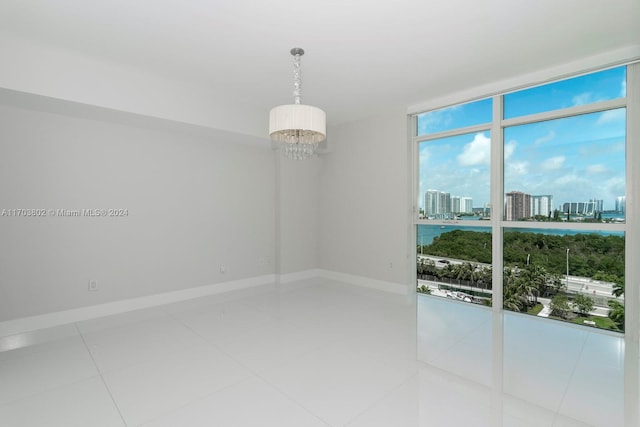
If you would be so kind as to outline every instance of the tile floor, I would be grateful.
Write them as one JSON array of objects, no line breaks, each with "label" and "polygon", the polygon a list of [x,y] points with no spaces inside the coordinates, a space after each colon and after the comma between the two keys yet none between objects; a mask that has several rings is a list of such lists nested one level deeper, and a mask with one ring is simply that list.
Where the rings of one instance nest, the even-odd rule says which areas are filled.
[{"label": "tile floor", "polygon": [[[490,364],[485,341],[492,336],[486,330],[486,312],[469,314],[475,319],[471,330],[466,322],[438,323],[447,316],[433,319],[433,313],[454,313],[439,301],[419,297],[417,305],[400,296],[360,288],[324,279],[316,279],[292,284],[279,291],[263,288],[209,297],[7,337],[0,338],[0,426],[14,427],[183,426],[293,426],[406,427],[421,426],[545,426],[554,427],[615,426],[619,419],[588,413],[590,424],[579,421],[582,414],[576,412],[585,382],[593,372],[587,368],[596,362],[604,366],[609,377],[598,379],[598,386],[617,390],[620,365],[615,345],[607,337],[586,335],[575,338],[581,349],[591,348],[595,359],[578,363],[571,372],[586,371],[574,382],[567,378],[561,399],[548,406],[525,393],[532,379],[524,375],[508,381],[521,352],[537,343],[528,341],[512,353],[505,352],[505,388],[512,388],[511,395],[492,390]],[[505,325],[505,342],[518,339],[519,318]],[[416,331],[416,307],[419,321],[427,323]],[[617,407],[600,408],[610,414]],[[418,361],[417,354],[431,365]],[[570,357],[584,357],[583,351]],[[609,349],[601,355],[599,348]]]}]

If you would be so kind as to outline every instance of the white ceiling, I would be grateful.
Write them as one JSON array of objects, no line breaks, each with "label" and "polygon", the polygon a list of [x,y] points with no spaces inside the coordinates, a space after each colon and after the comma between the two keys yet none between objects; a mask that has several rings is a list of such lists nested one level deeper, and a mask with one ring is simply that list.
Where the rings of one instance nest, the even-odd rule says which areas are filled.
[{"label": "white ceiling", "polygon": [[302,101],[326,109],[330,125],[351,121],[392,108],[402,108],[467,90],[624,48],[640,49],[640,0],[379,0],[61,0],[3,0],[0,4],[0,37],[18,38],[126,66],[200,87],[228,105],[268,111],[272,106],[292,102],[291,47],[305,48],[302,64],[303,78]]}]

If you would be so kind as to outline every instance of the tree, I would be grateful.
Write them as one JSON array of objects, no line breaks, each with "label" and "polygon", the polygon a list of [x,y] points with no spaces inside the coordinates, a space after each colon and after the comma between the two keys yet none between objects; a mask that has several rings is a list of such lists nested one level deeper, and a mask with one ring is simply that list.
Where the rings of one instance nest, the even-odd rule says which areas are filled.
[{"label": "tree", "polygon": [[418,293],[431,294],[431,289],[424,285],[421,286],[417,288],[417,290]]},{"label": "tree", "polygon": [[518,277],[515,269],[505,266],[503,275],[504,287],[503,307],[508,310],[518,312],[522,311],[524,304],[524,300],[520,294],[517,285]]},{"label": "tree", "polygon": [[523,302],[523,305],[528,305],[532,301],[534,297],[537,293],[537,290],[533,282],[529,280],[529,278],[521,274],[515,281],[515,292]]},{"label": "tree", "polygon": [[623,296],[625,288],[624,286],[624,282],[616,282],[613,287],[612,292],[613,295],[617,297]]},{"label": "tree", "polygon": [[566,319],[571,311],[571,308],[568,301],[567,297],[563,295],[556,295],[551,299],[550,306],[551,310],[551,314],[559,317],[563,319]]},{"label": "tree", "polygon": [[586,295],[582,294],[577,294],[574,299],[573,304],[574,307],[581,315],[585,316],[594,309],[594,303],[593,299]]},{"label": "tree", "polygon": [[549,283],[556,295],[559,291],[566,290],[566,282],[562,280],[561,274],[557,274],[555,273],[551,275]]},{"label": "tree", "polygon": [[504,291],[503,305],[504,309],[512,311],[518,312],[522,311],[523,307],[523,302],[521,297],[517,293],[515,286],[505,286]]},{"label": "tree", "polygon": [[486,289],[491,289],[492,287],[492,267],[490,266],[484,266],[480,268],[480,269],[478,281],[479,283],[479,287],[483,287]]},{"label": "tree", "polygon": [[519,273],[520,280],[527,281],[530,285],[530,296],[534,297],[534,302],[537,303],[537,297],[548,293],[549,283],[551,279],[551,275],[547,272],[545,268],[536,264],[529,264]]},{"label": "tree", "polygon": [[624,305],[619,302],[611,299],[608,303],[610,310],[608,316],[616,325],[620,330],[624,330],[624,324],[625,314]]},{"label": "tree", "polygon": [[476,282],[478,278],[477,265],[470,262],[463,262],[462,264],[456,265],[455,269],[456,273],[456,278],[460,280],[467,280],[471,282]]}]

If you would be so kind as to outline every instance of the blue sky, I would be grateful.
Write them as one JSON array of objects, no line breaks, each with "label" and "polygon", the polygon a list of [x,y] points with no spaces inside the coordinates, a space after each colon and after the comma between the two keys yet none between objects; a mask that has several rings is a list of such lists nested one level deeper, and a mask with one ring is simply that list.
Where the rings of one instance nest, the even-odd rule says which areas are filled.
[{"label": "blue sky", "polygon": [[[555,208],[565,202],[584,201],[594,198],[604,199],[604,209],[613,209],[615,198],[625,194],[625,109],[619,109],[513,127],[505,128],[505,191],[521,191],[534,195],[553,194]],[[474,207],[481,207],[490,200],[490,133],[486,131],[429,141],[420,144],[420,206],[423,207],[423,196],[427,189],[446,191],[452,195],[473,197]],[[625,66],[613,69],[505,95],[505,117],[509,118],[626,96]],[[425,114],[418,118],[418,130],[420,135],[491,122],[491,100],[487,99]]]}]

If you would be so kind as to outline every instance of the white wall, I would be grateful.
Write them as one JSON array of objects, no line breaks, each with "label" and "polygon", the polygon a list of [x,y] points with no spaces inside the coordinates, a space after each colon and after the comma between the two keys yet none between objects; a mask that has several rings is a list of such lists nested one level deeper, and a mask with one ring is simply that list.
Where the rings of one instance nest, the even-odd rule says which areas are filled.
[{"label": "white wall", "polygon": [[280,274],[287,274],[316,269],[319,265],[319,227],[320,185],[322,178],[320,174],[323,159],[316,156],[304,161],[290,160],[275,152],[279,163],[279,190],[280,250]]},{"label": "white wall", "polygon": [[[275,161],[267,139],[263,148],[240,143],[244,137],[236,135],[228,141],[225,132],[202,134],[127,125],[5,106],[0,106],[0,209],[128,209],[127,217],[0,217],[0,321],[274,273],[274,265],[259,262],[261,256],[274,258],[275,234]],[[88,281],[97,279],[99,292],[88,292]],[[226,274],[220,274],[219,264],[226,265]]]},{"label": "white wall", "polygon": [[115,63],[27,40],[4,35],[0,40],[0,51],[3,55],[3,62],[0,74],[0,87],[125,112],[144,115],[261,137],[268,134],[267,112],[251,106],[249,101],[240,108],[231,106],[227,99],[230,95],[208,90],[194,85],[148,73],[135,68]]},{"label": "white wall", "polygon": [[329,133],[331,152],[323,156],[322,172],[320,180],[320,244],[321,268],[341,273],[400,284],[408,284],[408,252],[407,245],[409,221],[408,210],[407,117],[405,109],[398,109],[387,114],[331,128]]}]

